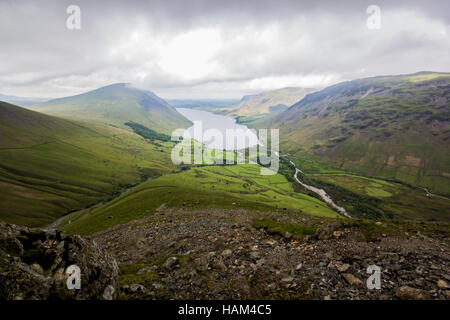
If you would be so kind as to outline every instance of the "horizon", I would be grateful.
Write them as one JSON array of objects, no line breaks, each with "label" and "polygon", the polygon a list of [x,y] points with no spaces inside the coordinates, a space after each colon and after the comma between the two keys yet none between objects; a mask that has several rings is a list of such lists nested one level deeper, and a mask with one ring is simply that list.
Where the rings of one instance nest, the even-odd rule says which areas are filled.
[{"label": "horizon", "polygon": [[311,88],[296,86],[298,87],[292,86],[282,87],[261,91],[251,93],[247,93],[239,97],[229,97],[217,98],[201,97],[195,98],[189,97],[189,98],[181,96],[173,98],[160,95],[156,92],[150,88],[137,87],[133,83],[127,82],[119,82],[106,84],[99,87],[94,88],[78,93],[72,95],[64,96],[53,97],[33,96],[18,96],[4,92],[0,92],[0,96],[3,96],[11,98],[25,99],[34,100],[32,99],[42,100],[42,102],[46,102],[52,100],[75,96],[90,92],[99,89],[115,85],[129,85],[137,89],[142,90],[149,91],[166,101],[172,100],[173,101],[183,101],[181,100],[190,101],[213,101],[240,100],[247,96],[252,96],[261,93],[285,89],[290,88],[298,88],[309,89],[313,90],[313,92],[322,90],[326,88],[340,83],[347,82],[364,79],[385,77],[398,76],[402,76],[418,74],[425,73],[433,73],[446,74],[450,73],[450,71],[418,71],[413,73],[391,74],[383,74],[360,78],[351,79],[339,81],[323,87],[317,88]]}]

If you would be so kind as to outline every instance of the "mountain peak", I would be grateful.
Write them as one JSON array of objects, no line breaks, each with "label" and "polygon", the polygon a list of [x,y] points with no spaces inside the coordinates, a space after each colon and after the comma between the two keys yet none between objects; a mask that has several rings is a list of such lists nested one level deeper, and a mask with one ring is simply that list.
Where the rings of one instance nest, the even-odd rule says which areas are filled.
[{"label": "mountain peak", "polygon": [[124,124],[130,121],[138,123],[158,132],[167,133],[171,133],[175,128],[186,127],[192,124],[165,101],[150,91],[141,89],[134,87],[129,83],[114,83],[79,95],[50,100],[34,108],[36,110],[45,113],[62,117],[74,119],[94,121],[110,124],[128,129]]}]

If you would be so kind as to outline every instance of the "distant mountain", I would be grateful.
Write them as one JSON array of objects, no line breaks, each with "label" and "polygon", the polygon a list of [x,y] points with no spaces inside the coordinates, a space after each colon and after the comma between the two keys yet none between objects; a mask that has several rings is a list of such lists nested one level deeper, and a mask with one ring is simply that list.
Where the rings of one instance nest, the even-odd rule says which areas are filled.
[{"label": "distant mountain", "polygon": [[43,98],[30,98],[7,95],[0,94],[0,101],[3,101],[9,103],[26,107],[36,105],[43,102],[47,101],[49,99]]},{"label": "distant mountain", "polygon": [[244,96],[238,104],[232,107],[230,107],[227,113],[233,116],[253,116],[283,111],[287,109],[288,107],[302,99],[306,94],[312,92],[313,89],[294,87],[289,87],[285,88],[263,92],[259,94]]},{"label": "distant mountain", "polygon": [[176,128],[191,126],[191,122],[185,118],[164,100],[149,91],[138,89],[123,83],[119,83],[100,88],[86,93],[74,96],[51,100],[35,107],[32,109],[45,113],[71,119],[94,121],[110,124],[125,128],[124,123],[131,121],[145,126],[155,131],[169,134]]},{"label": "distant mountain", "polygon": [[128,130],[97,124],[79,123],[43,114],[0,101],[0,219],[7,222],[33,226],[45,226],[71,210],[81,209],[108,198],[126,186],[140,181],[142,177],[170,171],[173,169],[169,152],[161,152],[163,147],[157,146]]},{"label": "distant mountain", "polygon": [[450,73],[421,72],[409,75],[375,77],[340,83],[310,94],[281,114],[271,117],[253,125],[280,128],[281,149],[302,159],[306,153],[315,156],[315,160],[324,162],[338,168],[375,176],[388,177],[429,188],[438,193],[450,194]]},{"label": "distant mountain", "polygon": [[210,109],[215,109],[228,108],[234,105],[240,101],[236,99],[168,99],[167,102],[173,106],[178,108],[203,109],[205,110]]}]

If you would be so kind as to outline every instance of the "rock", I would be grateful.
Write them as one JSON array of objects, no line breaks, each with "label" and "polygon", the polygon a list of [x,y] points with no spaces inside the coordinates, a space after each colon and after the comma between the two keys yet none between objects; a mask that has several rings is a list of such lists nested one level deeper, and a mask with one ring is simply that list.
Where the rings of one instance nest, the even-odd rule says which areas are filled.
[{"label": "rock", "polygon": [[[334,236],[334,233],[342,226],[341,223],[335,222],[337,223],[334,223],[318,228],[315,234],[315,237],[320,240],[325,240],[331,238],[331,236]],[[341,232],[342,235],[342,231],[338,231]]]},{"label": "rock", "polygon": [[292,238],[292,234],[290,232],[286,232],[284,235],[285,238],[287,239],[291,239]]},{"label": "rock", "polygon": [[278,286],[274,283],[269,284],[267,287],[269,290],[275,290],[277,287]]},{"label": "rock", "polygon": [[159,283],[153,283],[152,286],[155,290],[158,290],[162,288],[162,285]]},{"label": "rock", "polygon": [[438,288],[443,290],[450,289],[450,287],[447,283],[447,282],[441,279],[437,281],[437,284]]},{"label": "rock", "polygon": [[291,282],[295,279],[292,277],[284,277],[286,278],[282,278],[281,281],[284,282]]},{"label": "rock", "polygon": [[333,235],[336,239],[339,239],[343,234],[343,232],[341,231],[335,231],[334,230]]},{"label": "rock", "polygon": [[36,263],[34,263],[31,265],[32,269],[41,274],[45,273],[44,272],[43,268],[38,264]]},{"label": "rock", "polygon": [[301,269],[303,265],[302,263],[301,263],[297,265],[295,269],[297,271]]},{"label": "rock", "polygon": [[330,295],[328,295],[324,297],[324,300],[332,300]]},{"label": "rock", "polygon": [[156,266],[151,266],[153,267],[145,267],[138,270],[137,274],[140,275],[147,273],[154,272],[156,271]]},{"label": "rock", "polygon": [[336,262],[335,265],[336,269],[340,272],[346,272],[350,267],[350,265],[346,263],[338,262]]},{"label": "rock", "polygon": [[424,267],[420,265],[416,267],[415,271],[417,274],[422,275],[424,272]]},{"label": "rock", "polygon": [[363,282],[359,279],[353,275],[349,273],[346,273],[342,275],[348,283],[353,286],[357,286],[362,284]]},{"label": "rock", "polygon": [[425,279],[423,278],[418,278],[414,280],[415,285],[421,287],[423,287],[425,284]]},{"label": "rock", "polygon": [[165,262],[163,266],[166,269],[171,270],[175,268],[178,264],[178,259],[175,257],[169,257]]},{"label": "rock", "polygon": [[403,286],[396,289],[395,290],[395,294],[399,299],[404,300],[424,300],[428,299],[428,295],[423,290],[407,286]]},{"label": "rock", "polygon": [[222,256],[227,257],[231,256],[232,254],[232,250],[228,249],[226,249],[222,252]]},{"label": "rock", "polygon": [[58,268],[54,274],[53,275],[53,279],[54,277],[55,281],[59,282],[63,282],[64,278],[65,280],[67,276],[66,275],[63,268],[59,268],[59,270]]},{"label": "rock", "polygon": [[262,258],[258,260],[257,259],[256,264],[258,266],[262,266],[265,262],[265,260],[266,259]]},{"label": "rock", "polygon": [[146,288],[143,285],[139,284],[133,284],[131,285],[130,286],[130,291],[133,293],[144,293],[146,292]]},{"label": "rock", "polygon": [[450,290],[447,290],[445,291],[444,292],[447,299],[450,299]]},{"label": "rock", "polygon": [[[85,300],[101,300],[108,286],[118,288],[118,267],[116,262],[107,252],[102,250],[94,241],[75,235],[67,235],[58,231],[29,228],[12,225],[0,222],[0,300],[11,299],[19,297],[25,300],[40,300],[55,299],[68,300],[72,299]],[[81,273],[81,289],[73,290],[68,289],[66,282],[68,276],[65,271],[72,265],[79,266]],[[111,292],[111,297],[114,298],[114,292]]]},{"label": "rock", "polygon": [[252,251],[250,254],[250,258],[254,260],[258,259],[260,256],[259,252],[257,251]]},{"label": "rock", "polygon": [[112,300],[113,298],[114,293],[115,289],[114,288],[112,285],[108,285],[105,289],[102,296],[104,300]]}]

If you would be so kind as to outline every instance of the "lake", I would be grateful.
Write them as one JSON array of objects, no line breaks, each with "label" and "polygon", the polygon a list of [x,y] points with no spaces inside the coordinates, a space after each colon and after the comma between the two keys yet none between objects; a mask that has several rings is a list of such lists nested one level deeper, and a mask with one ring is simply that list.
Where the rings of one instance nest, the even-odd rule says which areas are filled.
[{"label": "lake", "polygon": [[[225,141],[217,141],[217,139],[203,139],[202,141],[208,148],[232,150],[237,150],[255,146],[258,144],[258,138],[248,127],[236,123],[235,119],[231,117],[220,115],[205,111],[185,108],[176,108],[176,110],[192,122],[201,122],[202,128],[202,137],[206,131],[212,132],[210,129],[217,129],[222,135]],[[242,134],[239,135],[241,138],[245,135],[246,139],[234,139],[234,141],[229,141],[232,139],[225,139],[227,130],[233,130],[238,131]],[[194,137],[194,126],[190,126],[186,131],[184,137]]]}]

